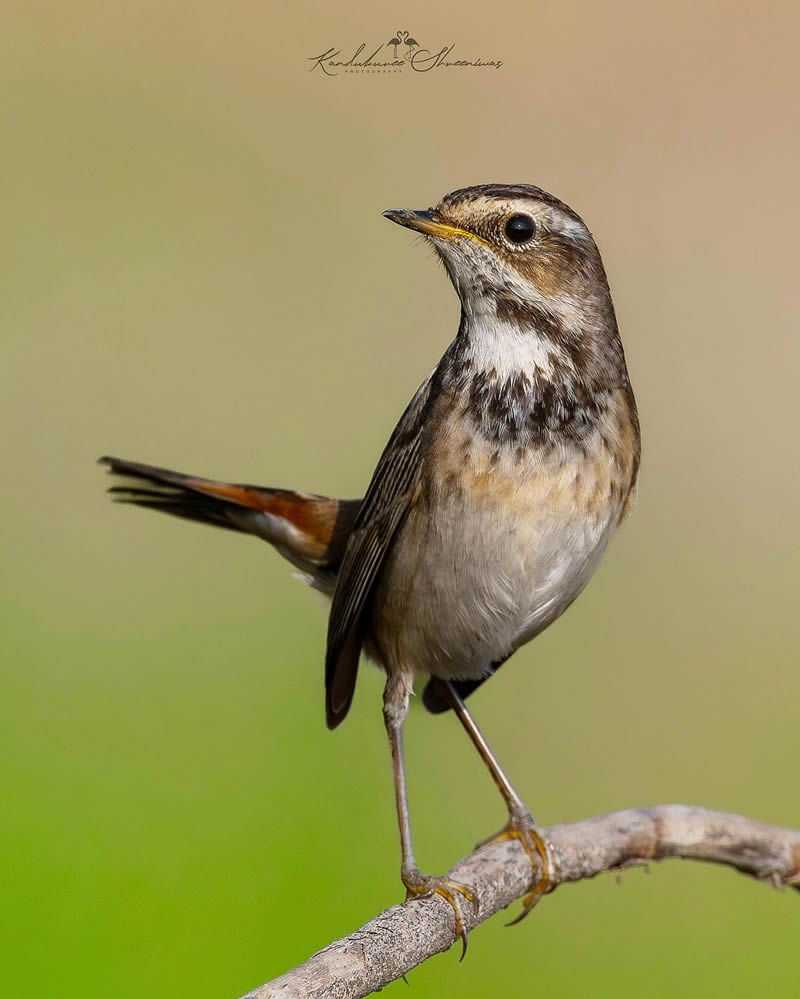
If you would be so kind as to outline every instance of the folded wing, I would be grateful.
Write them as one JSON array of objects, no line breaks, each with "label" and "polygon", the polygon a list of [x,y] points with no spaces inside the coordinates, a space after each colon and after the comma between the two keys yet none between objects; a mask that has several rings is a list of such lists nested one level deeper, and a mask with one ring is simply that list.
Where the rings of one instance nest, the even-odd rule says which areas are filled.
[{"label": "folded wing", "polygon": [[401,418],[380,459],[347,541],[335,588],[329,621],[326,660],[326,720],[329,728],[334,728],[344,720],[352,701],[364,632],[365,614],[372,592],[397,531],[416,496],[419,483],[425,411],[430,397],[432,375],[420,387]]}]

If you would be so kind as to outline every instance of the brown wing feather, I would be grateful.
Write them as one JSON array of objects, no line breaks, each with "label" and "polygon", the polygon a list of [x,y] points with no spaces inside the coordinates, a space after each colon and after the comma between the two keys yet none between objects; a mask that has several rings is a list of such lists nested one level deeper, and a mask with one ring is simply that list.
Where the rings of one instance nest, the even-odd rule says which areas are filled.
[{"label": "brown wing feather", "polygon": [[362,642],[364,613],[380,572],[397,531],[417,493],[421,461],[424,416],[431,393],[431,376],[420,387],[398,423],[379,461],[348,540],[338,576],[329,619],[326,659],[326,720],[329,728],[335,728],[346,716],[353,697]]}]

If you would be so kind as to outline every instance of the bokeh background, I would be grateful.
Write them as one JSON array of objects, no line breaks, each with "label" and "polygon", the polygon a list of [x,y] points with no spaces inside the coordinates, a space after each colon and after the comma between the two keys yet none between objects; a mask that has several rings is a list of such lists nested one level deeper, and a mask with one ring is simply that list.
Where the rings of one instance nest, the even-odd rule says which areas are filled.
[{"label": "bokeh background", "polygon": [[[799,572],[797,235],[799,231],[796,4],[570,2],[375,5],[71,1],[7,5],[0,34],[2,178],[0,425],[3,433],[0,907],[0,992],[11,997],[38,987],[65,997],[233,997],[285,970],[400,897],[395,823],[376,672],[364,669],[351,718],[333,735],[323,725],[324,606],[260,543],[110,504],[95,458],[105,452],[235,480],[359,496],[397,415],[456,330],[457,300],[428,251],[380,217],[386,207],[426,207],[452,188],[485,181],[536,182],[578,208],[598,236],[610,276],[642,417],[644,457],[639,503],[589,589],[568,615],[512,660],[472,703],[488,737],[541,822],[566,821],[626,806],[681,800],[798,826]],[[451,951],[409,975],[414,996],[796,996],[800,900],[721,869],[674,862],[560,890],[514,931],[497,918],[474,933],[465,965]],[[416,707],[407,726],[412,815],[422,868],[441,871],[502,822],[502,805],[454,720],[428,717]],[[308,60],[328,48],[378,47],[401,28],[433,51],[453,43],[455,56],[503,60],[503,67],[324,77]]]}]

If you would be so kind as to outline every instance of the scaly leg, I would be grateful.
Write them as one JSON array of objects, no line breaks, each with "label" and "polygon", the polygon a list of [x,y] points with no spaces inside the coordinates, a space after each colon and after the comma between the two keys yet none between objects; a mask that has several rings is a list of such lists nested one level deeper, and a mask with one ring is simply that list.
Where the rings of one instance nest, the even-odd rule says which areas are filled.
[{"label": "scaly leg", "polygon": [[478,846],[509,839],[517,839],[531,860],[532,869],[541,872],[523,900],[523,911],[509,926],[522,920],[545,893],[553,891],[558,882],[555,877],[557,865],[551,849],[536,825],[528,809],[510,782],[457,691],[449,681],[438,680],[440,689],[472,741],[488,769],[507,806],[509,819],[505,827],[493,836],[481,842]]},{"label": "scaly leg", "polygon": [[414,897],[430,897],[437,893],[452,906],[455,923],[455,935],[462,940],[461,960],[466,953],[467,941],[466,932],[457,897],[462,896],[477,908],[475,897],[465,886],[444,877],[424,875],[419,871],[414,857],[410,829],[402,736],[402,725],[407,705],[407,692],[405,705],[398,711],[393,703],[397,693],[396,687],[390,678],[384,696],[384,717],[391,753],[397,814],[401,847],[401,878],[405,888],[407,900]]}]

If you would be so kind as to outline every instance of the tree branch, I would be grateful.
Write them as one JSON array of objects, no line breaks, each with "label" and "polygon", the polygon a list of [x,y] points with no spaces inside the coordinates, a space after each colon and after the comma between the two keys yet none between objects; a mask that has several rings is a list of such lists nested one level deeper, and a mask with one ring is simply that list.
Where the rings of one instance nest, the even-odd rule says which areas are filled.
[{"label": "tree branch", "polygon": [[[590,878],[600,873],[671,857],[700,860],[727,865],[772,885],[789,885],[800,889],[800,831],[766,825],[741,816],[682,805],[625,810],[570,824],[554,825],[543,830],[558,864],[557,884]],[[384,987],[433,955],[448,949],[454,943],[454,921],[451,906],[438,895],[390,907],[348,936],[335,941],[292,970],[248,993],[246,999],[358,999]],[[447,876],[470,887],[479,902],[475,913],[467,902],[461,908],[467,932],[526,893],[533,877],[528,857],[514,840],[490,844],[459,861]]]}]

